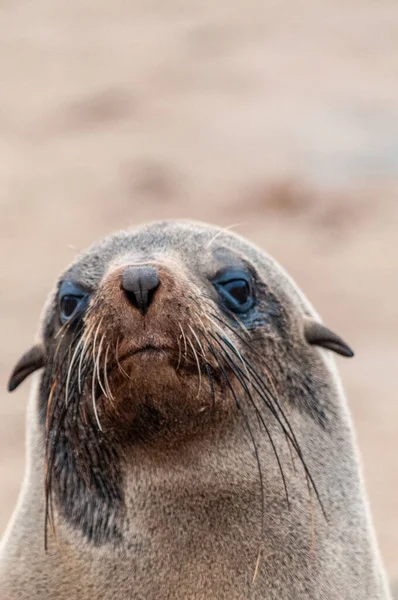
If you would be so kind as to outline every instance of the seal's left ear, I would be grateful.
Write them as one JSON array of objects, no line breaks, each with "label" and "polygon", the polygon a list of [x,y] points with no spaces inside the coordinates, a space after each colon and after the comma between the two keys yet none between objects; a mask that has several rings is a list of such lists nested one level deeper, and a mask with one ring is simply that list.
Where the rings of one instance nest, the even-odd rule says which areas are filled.
[{"label": "seal's left ear", "polygon": [[305,337],[308,343],[312,345],[317,345],[335,352],[346,357],[353,357],[354,353],[350,347],[337,335],[320,323],[308,318],[305,320],[304,331]]},{"label": "seal's left ear", "polygon": [[24,353],[14,368],[8,383],[8,391],[14,391],[24,380],[28,376],[36,370],[42,368],[45,362],[43,347],[39,344],[34,346]]}]

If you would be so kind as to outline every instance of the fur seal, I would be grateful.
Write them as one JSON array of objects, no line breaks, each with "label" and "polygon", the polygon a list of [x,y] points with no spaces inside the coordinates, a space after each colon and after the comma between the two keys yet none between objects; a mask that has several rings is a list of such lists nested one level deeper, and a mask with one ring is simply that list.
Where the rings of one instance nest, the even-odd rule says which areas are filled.
[{"label": "fur seal", "polygon": [[114,234],[88,249],[62,274],[45,307],[39,342],[21,357],[10,378],[9,389],[14,390],[31,372],[41,369],[35,376],[28,414],[27,470],[18,503],[2,543],[0,555],[0,597],[9,600],[91,598],[107,600],[154,599],[385,600],[390,597],[372,526],[349,411],[330,351],[350,357],[353,353],[344,341],[326,328],[296,285],[274,260],[238,235],[199,223],[183,221],[160,222]]}]

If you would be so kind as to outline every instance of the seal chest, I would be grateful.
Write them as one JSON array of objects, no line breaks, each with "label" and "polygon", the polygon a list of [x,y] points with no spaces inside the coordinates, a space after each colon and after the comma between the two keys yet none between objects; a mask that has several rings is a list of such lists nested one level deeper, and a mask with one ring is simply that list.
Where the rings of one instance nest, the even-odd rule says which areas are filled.
[{"label": "seal chest", "polygon": [[38,344],[24,354],[11,375],[8,389],[13,390],[31,373],[38,370],[29,410],[28,465],[20,500],[1,546],[0,589],[3,598],[100,598],[105,600],[210,598],[383,600],[389,597],[369,515],[347,405],[329,352],[352,356],[350,346],[323,325],[307,300],[274,260],[242,238],[208,225],[183,221],[159,222],[115,234],[88,249],[61,275],[45,307]]}]

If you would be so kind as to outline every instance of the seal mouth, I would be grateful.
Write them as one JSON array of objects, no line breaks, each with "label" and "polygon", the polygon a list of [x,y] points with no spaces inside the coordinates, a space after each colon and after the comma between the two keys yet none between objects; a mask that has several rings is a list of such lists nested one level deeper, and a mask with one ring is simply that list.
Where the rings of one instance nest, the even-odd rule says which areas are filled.
[{"label": "seal mouth", "polygon": [[118,359],[122,362],[127,359],[133,356],[142,355],[153,355],[162,354],[164,355],[172,350],[168,345],[157,346],[149,343],[132,349],[124,354]]},{"label": "seal mouth", "polygon": [[126,372],[130,373],[130,370],[140,369],[144,364],[146,369],[151,368],[152,364],[161,365],[173,365],[175,361],[175,350],[169,345],[160,343],[158,344],[148,341],[125,349],[120,355],[115,357],[115,361],[109,369],[109,375],[111,375],[116,371]]}]

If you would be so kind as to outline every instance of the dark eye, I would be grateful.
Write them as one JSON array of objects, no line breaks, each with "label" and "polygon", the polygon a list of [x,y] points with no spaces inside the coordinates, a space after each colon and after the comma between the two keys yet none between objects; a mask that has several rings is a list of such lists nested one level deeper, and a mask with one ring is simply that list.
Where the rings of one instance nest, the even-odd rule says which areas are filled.
[{"label": "dark eye", "polygon": [[89,297],[89,294],[79,286],[69,281],[64,281],[61,285],[59,292],[59,303],[60,319],[62,324],[77,316],[84,311],[87,305]]},{"label": "dark eye", "polygon": [[64,295],[61,300],[61,320],[65,321],[72,317],[79,304],[81,298],[75,296],[69,295]]},{"label": "dark eye", "polygon": [[236,280],[224,283],[223,287],[234,300],[240,305],[245,305],[250,297],[250,288],[247,282],[241,279],[242,280]]},{"label": "dark eye", "polygon": [[225,273],[223,277],[214,282],[217,289],[224,303],[228,309],[234,312],[241,313],[248,311],[253,305],[254,300],[250,280],[245,274],[241,276],[237,273],[233,279],[232,274]]}]

